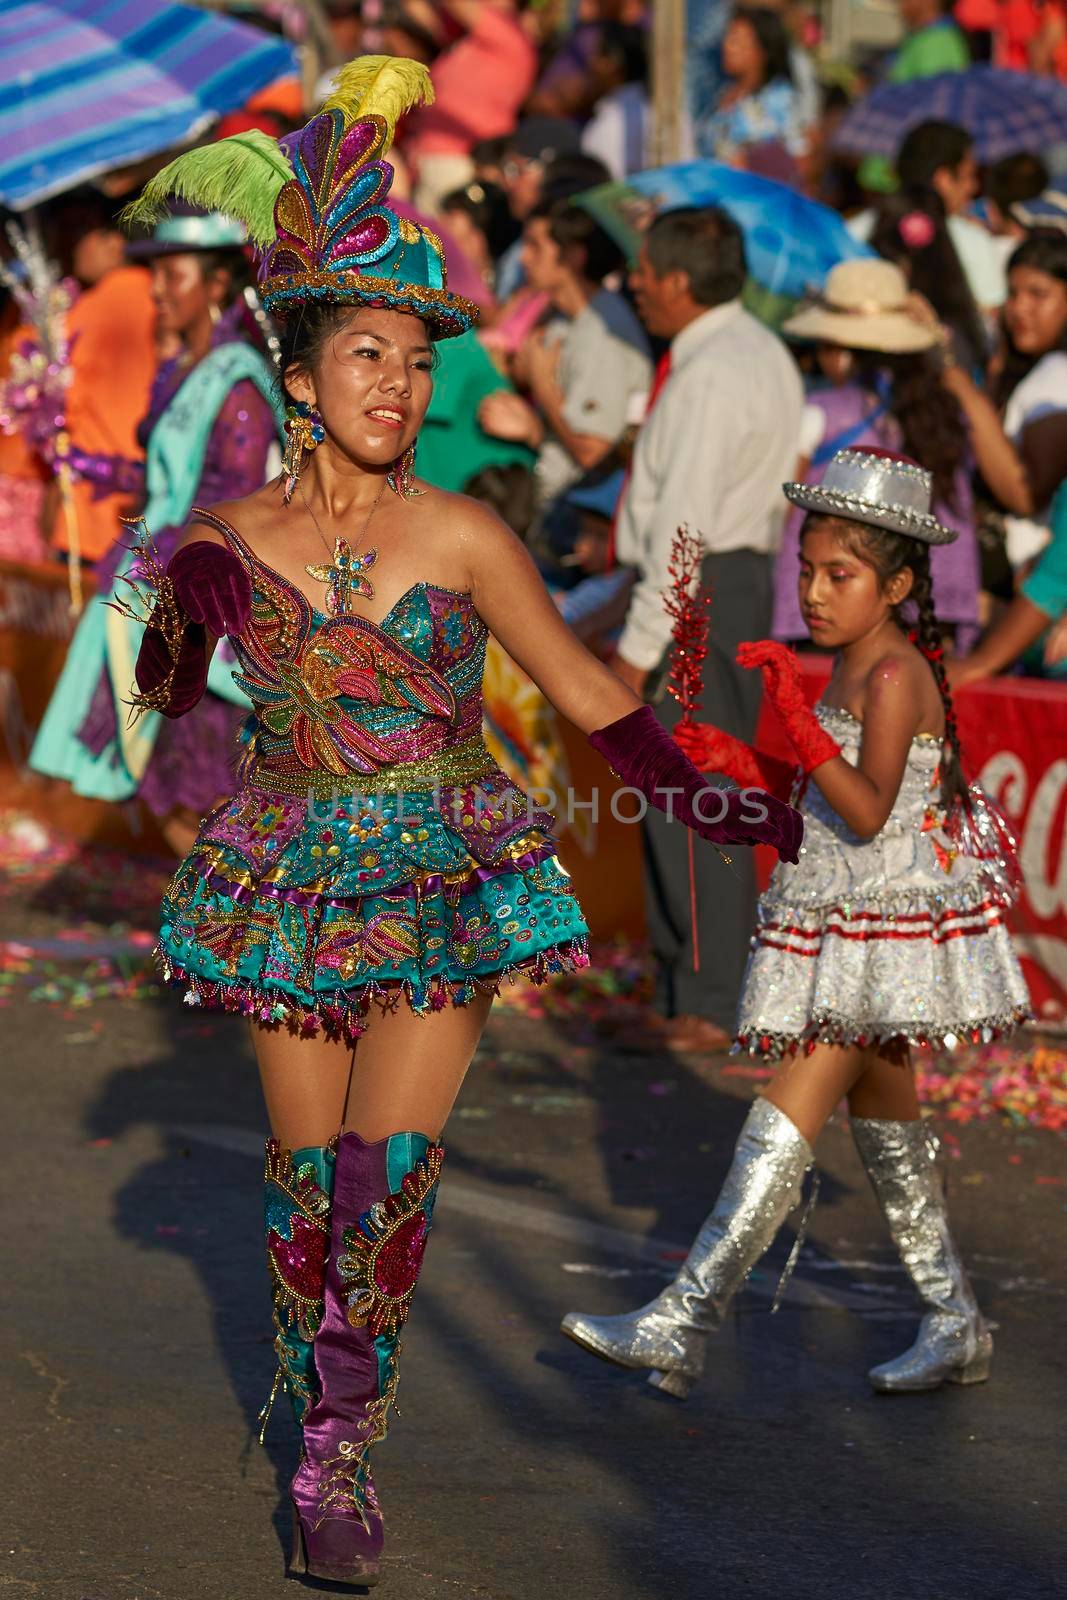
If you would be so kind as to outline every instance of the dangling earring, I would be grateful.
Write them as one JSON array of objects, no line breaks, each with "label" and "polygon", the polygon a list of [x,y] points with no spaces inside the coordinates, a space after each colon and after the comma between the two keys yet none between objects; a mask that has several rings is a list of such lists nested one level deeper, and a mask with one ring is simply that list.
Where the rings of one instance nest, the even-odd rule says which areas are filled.
[{"label": "dangling earring", "polygon": [[414,441],[394,464],[387,478],[389,485],[400,498],[405,500],[420,496],[424,491],[415,488],[415,472],[416,442]]},{"label": "dangling earring", "polygon": [[287,439],[282,462],[282,470],[285,477],[283,500],[287,506],[291,498],[303,464],[304,453],[315,449],[325,438],[325,428],[320,414],[305,402],[292,402],[286,408],[285,430]]}]

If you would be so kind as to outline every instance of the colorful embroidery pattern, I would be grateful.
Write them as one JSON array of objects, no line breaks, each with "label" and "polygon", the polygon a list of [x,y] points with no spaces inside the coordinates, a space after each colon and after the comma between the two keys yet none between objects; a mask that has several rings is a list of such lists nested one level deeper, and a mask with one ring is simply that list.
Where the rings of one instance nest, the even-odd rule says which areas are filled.
[{"label": "colorful embroidery pattern", "polygon": [[274,1288],[274,1299],[280,1322],[286,1328],[296,1328],[303,1339],[313,1339],[322,1317],[330,1207],[330,1199],[317,1184],[310,1166],[295,1174],[290,1152],[273,1139],[267,1145],[265,1176],[266,1189],[265,1206],[268,1263]]},{"label": "colorful embroidery pattern", "polygon": [[348,1308],[348,1320],[353,1327],[367,1326],[373,1336],[395,1338],[405,1322],[424,1256],[444,1150],[432,1145],[403,1180],[401,1190],[370,1208],[361,1218],[357,1227],[344,1230],[345,1253],[337,1258],[337,1269]]},{"label": "colorful embroidery pattern", "polygon": [[[379,626],[357,617],[326,619],[281,575],[264,566],[227,524],[205,512],[248,568],[255,591],[251,622],[234,644],[255,712],[249,720],[240,789],[203,822],[194,850],[179,869],[164,900],[159,958],[166,979],[184,987],[187,1004],[223,1007],[264,1023],[358,1037],[371,1004],[392,1005],[402,995],[418,1014],[465,1002],[515,976],[541,983],[550,973],[585,965],[585,923],[554,853],[551,816],[535,807],[490,759],[481,740],[481,681],[487,632],[468,595],[423,584],[412,585]],[[398,772],[423,780],[392,789],[383,777]]]}]

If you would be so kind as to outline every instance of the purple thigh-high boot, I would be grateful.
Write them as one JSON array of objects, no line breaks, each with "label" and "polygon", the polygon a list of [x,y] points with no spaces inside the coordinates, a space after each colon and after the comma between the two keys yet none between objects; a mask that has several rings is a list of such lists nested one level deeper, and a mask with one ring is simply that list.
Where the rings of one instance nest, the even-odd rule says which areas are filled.
[{"label": "purple thigh-high boot", "polygon": [[313,1346],[318,1395],[303,1417],[303,1459],[290,1487],[295,1521],[291,1570],[321,1578],[367,1586],[377,1581],[384,1526],[368,1466],[369,1449],[385,1436],[387,1412],[398,1385],[399,1332],[405,1321],[424,1255],[444,1151],[421,1134],[406,1131],[368,1145],[354,1132],[340,1136],[334,1170],[332,1226],[323,1315]]}]

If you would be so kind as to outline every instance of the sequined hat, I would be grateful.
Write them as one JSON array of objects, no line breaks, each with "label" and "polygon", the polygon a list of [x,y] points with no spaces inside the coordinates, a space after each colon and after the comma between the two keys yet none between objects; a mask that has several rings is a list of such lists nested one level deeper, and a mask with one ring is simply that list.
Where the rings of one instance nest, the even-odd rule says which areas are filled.
[{"label": "sequined hat", "polygon": [[931,514],[932,476],[909,457],[871,449],[845,449],[833,456],[821,484],[811,485],[792,482],[782,486],[786,497],[794,504],[812,512],[840,517],[908,536],[934,546],[955,542],[957,532],[943,525]]},{"label": "sequined hat", "polygon": [[437,338],[464,333],[478,318],[474,303],[448,291],[444,249],[433,231],[397,215],[387,203],[394,168],[385,160],[399,116],[412,107],[433,100],[428,71],[420,63],[379,56],[361,58],[342,68],[323,108],[301,131],[278,140],[252,129],[176,158],[153,179],[127,215],[132,222],[154,223],[174,194],[241,220],[256,248],[261,300],[281,320],[301,305],[320,303],[382,306],[421,316]]}]

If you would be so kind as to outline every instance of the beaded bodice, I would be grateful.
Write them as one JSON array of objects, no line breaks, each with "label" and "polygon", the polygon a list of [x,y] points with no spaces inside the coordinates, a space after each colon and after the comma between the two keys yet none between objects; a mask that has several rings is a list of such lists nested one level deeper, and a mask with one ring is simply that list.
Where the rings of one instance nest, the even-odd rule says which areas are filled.
[{"label": "beaded bodice", "polygon": [[248,726],[243,782],[254,787],[287,793],[362,790],[426,789],[466,782],[494,770],[482,739],[482,684],[487,630],[469,595],[426,583],[413,584],[379,624],[356,615],[325,617],[292,583],[261,561],[233,528],[212,513],[195,509],[194,515],[219,529],[250,574],[253,591],[252,613],[245,629],[231,640],[240,667],[234,679],[250,698],[255,712]]},{"label": "beaded bodice", "polygon": [[[799,804],[805,819],[805,838],[799,866],[777,867],[763,901],[765,907],[785,905],[810,909],[869,903],[902,905],[915,903],[966,904],[991,895],[1006,904],[1012,900],[1011,875],[983,808],[981,826],[987,836],[978,854],[966,851],[947,833],[939,789],[939,772],[943,743],[940,738],[920,733],[911,742],[900,787],[887,821],[873,838],[856,835],[813,782],[809,783]],[[847,763],[859,764],[863,725],[846,710],[820,704],[815,708],[818,721],[836,740]]]},{"label": "beaded bodice", "polygon": [[[938,812],[938,773],[943,741],[931,735],[921,734],[912,739],[898,793],[882,832],[910,834],[922,828],[928,817]],[[863,726],[849,711],[820,703],[816,708],[816,716],[821,726],[836,740],[846,761],[855,767],[859,763]],[[849,830],[814,783],[808,785],[802,806],[805,817],[825,826],[837,834],[847,834]]]}]

